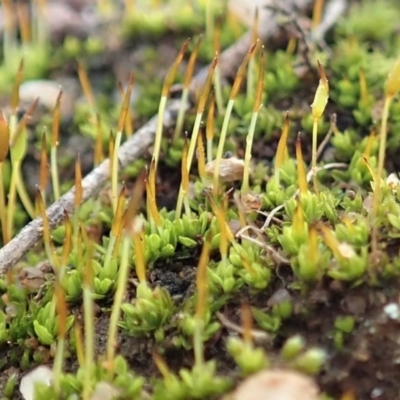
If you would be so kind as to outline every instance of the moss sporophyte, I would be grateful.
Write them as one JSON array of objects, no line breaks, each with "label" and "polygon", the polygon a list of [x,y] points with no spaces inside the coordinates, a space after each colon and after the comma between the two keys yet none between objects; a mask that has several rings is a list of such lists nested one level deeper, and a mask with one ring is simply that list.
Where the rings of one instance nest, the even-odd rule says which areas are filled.
[{"label": "moss sporophyte", "polygon": [[[68,10],[96,26],[82,41],[69,31],[58,46],[46,26],[51,1],[34,1],[27,9],[8,0],[1,3],[4,14],[3,51],[0,63],[0,92],[9,94],[0,107],[0,342],[1,364],[0,391],[6,399],[154,399],[237,399],[236,385],[260,372],[285,371],[309,377],[324,399],[370,398],[382,386],[382,398],[395,398],[400,388],[392,367],[397,365],[396,295],[399,289],[400,190],[396,154],[399,121],[400,59],[392,14],[399,11],[398,3],[357,2],[325,38],[324,1],[315,0],[312,19],[277,5],[259,9],[247,19],[249,32],[245,33],[242,16],[234,11],[234,2],[193,1],[123,2],[124,16],[113,1],[94,2],[92,15],[76,6]],[[73,74],[83,96],[72,100],[72,114],[65,115],[65,105],[71,95],[69,85],[57,87],[49,109],[43,109],[43,92],[25,99],[23,86],[27,81]],[[277,24],[285,35],[273,51],[262,27]],[[378,33],[371,29],[371,11],[381,29]],[[359,382],[358,370],[363,370],[366,378]],[[102,62],[114,74],[103,73]],[[221,50],[234,43],[235,49]]]}]

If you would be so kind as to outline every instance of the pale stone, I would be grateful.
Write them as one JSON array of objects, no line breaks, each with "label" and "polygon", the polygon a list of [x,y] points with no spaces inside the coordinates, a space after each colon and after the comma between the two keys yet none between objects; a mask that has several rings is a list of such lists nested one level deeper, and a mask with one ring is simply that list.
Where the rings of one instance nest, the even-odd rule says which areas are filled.
[{"label": "pale stone", "polygon": [[295,371],[285,370],[266,370],[253,375],[246,379],[235,391],[232,396],[232,400],[319,400],[319,390],[313,379],[305,375]]},{"label": "pale stone", "polygon": [[53,371],[47,366],[39,366],[26,374],[21,380],[20,386],[19,390],[24,400],[34,400],[34,395],[35,385],[40,382],[50,387],[53,376]]}]

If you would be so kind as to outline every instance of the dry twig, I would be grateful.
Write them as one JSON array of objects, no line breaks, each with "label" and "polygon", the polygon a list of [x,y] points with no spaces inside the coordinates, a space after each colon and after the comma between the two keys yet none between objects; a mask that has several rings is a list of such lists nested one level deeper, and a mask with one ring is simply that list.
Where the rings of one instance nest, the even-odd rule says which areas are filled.
[{"label": "dry twig", "polygon": [[[241,326],[237,325],[229,320],[224,314],[220,312],[216,312],[217,317],[221,323],[225,328],[242,335],[244,334],[244,328]],[[271,337],[265,331],[253,329],[250,333],[253,340],[254,340],[258,343],[262,343],[269,342],[271,341]]]},{"label": "dry twig", "polygon": [[[43,222],[41,217],[38,217],[25,226],[10,242],[0,249],[0,274],[4,274],[34,246],[37,244],[42,237]],[[155,116],[143,126],[129,139],[120,147],[119,156],[120,168],[124,168],[130,163],[142,156],[148,148],[152,144],[156,129],[158,116]],[[109,158],[92,170],[83,180],[82,183],[83,196],[82,201],[84,202],[97,195],[110,177],[110,165]],[[74,208],[75,186],[47,209],[47,215],[51,229],[58,227],[64,219],[65,212],[71,214]],[[179,100],[171,102],[164,116],[164,127],[172,127],[175,121],[177,107],[179,104]]]}]

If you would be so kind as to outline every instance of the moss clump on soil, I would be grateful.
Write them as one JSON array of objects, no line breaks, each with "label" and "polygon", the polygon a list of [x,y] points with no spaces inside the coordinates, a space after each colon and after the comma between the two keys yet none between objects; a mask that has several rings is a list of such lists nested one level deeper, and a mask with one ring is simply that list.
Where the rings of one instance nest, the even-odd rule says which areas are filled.
[{"label": "moss clump on soil", "polygon": [[[3,246],[20,230],[29,217],[45,216],[45,207],[75,183],[75,212],[66,215],[60,227],[52,231],[44,224],[44,241],[0,280],[0,388],[5,399],[17,399],[21,375],[39,365],[51,365],[52,385],[37,384],[35,398],[90,399],[95,390],[112,391],[118,399],[218,399],[228,394],[244,378],[265,368],[288,367],[312,376],[321,387],[321,399],[367,398],[378,395],[395,399],[400,388],[397,380],[399,307],[398,302],[400,207],[397,150],[400,65],[398,40],[392,15],[400,9],[394,1],[353,3],[349,13],[328,37],[324,54],[308,54],[312,68],[302,75],[294,46],[269,52],[254,41],[235,76],[222,83],[216,79],[217,59],[210,67],[207,82],[190,103],[177,133],[159,125],[151,152],[125,169],[119,169],[117,153],[124,136],[134,135],[136,122],[154,110],[162,115],[170,97],[183,95],[197,64],[216,46],[215,36],[204,37],[202,43],[180,37],[182,32],[195,35],[210,23],[207,5],[197,4],[201,17],[190,16],[196,24],[187,24],[185,9],[172,27],[157,19],[141,20],[147,35],[176,35],[176,58],[158,86],[143,79],[141,97],[149,84],[149,97],[132,110],[129,104],[137,83],[133,75],[119,91],[119,102],[94,97],[83,62],[78,69],[87,104],[76,106],[73,125],[92,138],[94,165],[109,155],[111,162],[110,180],[99,196],[82,204],[82,155],[73,161],[60,153],[60,96],[50,117],[47,133],[26,124],[32,108],[22,118],[16,113],[19,87],[27,68],[21,63],[14,82],[12,112],[0,118],[1,164],[0,216]],[[39,163],[36,195],[27,194],[20,168],[33,142]],[[134,14],[125,20],[124,33],[138,35]],[[220,19],[223,38],[233,37],[232,27]],[[378,33],[370,28],[371,11],[383,27]],[[180,91],[170,90],[179,81]]]}]

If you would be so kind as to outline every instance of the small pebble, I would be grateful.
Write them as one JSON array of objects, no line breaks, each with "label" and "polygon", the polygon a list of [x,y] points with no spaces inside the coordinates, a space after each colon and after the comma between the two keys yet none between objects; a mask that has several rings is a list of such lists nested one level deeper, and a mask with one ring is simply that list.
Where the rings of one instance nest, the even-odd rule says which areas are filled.
[{"label": "small pebble", "polygon": [[396,320],[398,320],[400,316],[400,312],[399,305],[395,303],[389,303],[384,307],[384,311],[387,316],[391,319]]},{"label": "small pebble", "polygon": [[376,388],[374,388],[371,393],[371,399],[383,399],[383,397],[381,397],[384,393],[383,389],[378,387]]},{"label": "small pebble", "polygon": [[271,307],[274,305],[279,304],[286,301],[291,301],[291,296],[287,289],[277,289],[279,290],[275,291],[273,295],[271,296],[267,302],[267,305]]},{"label": "small pebble", "polygon": [[260,195],[251,193],[245,193],[247,194],[242,194],[240,198],[242,204],[245,212],[250,212],[260,210],[262,206],[262,199]]},{"label": "small pebble", "polygon": [[[231,182],[241,180],[243,176],[244,166],[244,161],[235,157],[229,157],[231,158],[224,159],[224,158],[220,160],[219,171],[219,182]],[[210,177],[212,177],[214,173],[215,167],[215,160],[207,163],[205,169],[206,174]]]},{"label": "small pebble", "polygon": [[288,370],[280,370],[270,370],[262,371],[251,376],[239,385],[233,394],[232,400],[319,400],[319,389],[315,382],[309,377],[299,372]]},{"label": "small pebble", "polygon": [[28,109],[30,105],[34,102],[36,98],[39,98],[39,106],[49,111],[53,110],[56,104],[57,98],[61,89],[63,91],[60,103],[60,110],[61,118],[64,119],[70,117],[73,112],[73,97],[66,88],[62,87],[58,82],[50,80],[33,80],[27,81],[21,84],[19,92],[21,107]]},{"label": "small pebble", "polygon": [[356,254],[354,249],[350,244],[343,242],[338,245],[338,249],[340,253],[344,258],[349,259],[355,256]]},{"label": "small pebble", "polygon": [[24,400],[34,400],[34,388],[37,383],[42,383],[50,386],[53,376],[53,371],[47,366],[42,365],[36,368],[26,374],[21,380],[19,389],[22,396]]},{"label": "small pebble", "polygon": [[106,382],[100,382],[96,385],[95,389],[90,398],[90,400],[112,400],[118,397],[120,393],[119,392],[118,390],[108,383]]},{"label": "small pebble", "polygon": [[343,300],[343,307],[345,311],[355,315],[359,316],[364,314],[366,309],[366,302],[364,298],[360,296],[356,296],[348,295],[350,296],[346,296]]}]

